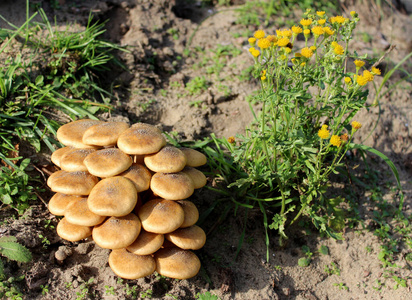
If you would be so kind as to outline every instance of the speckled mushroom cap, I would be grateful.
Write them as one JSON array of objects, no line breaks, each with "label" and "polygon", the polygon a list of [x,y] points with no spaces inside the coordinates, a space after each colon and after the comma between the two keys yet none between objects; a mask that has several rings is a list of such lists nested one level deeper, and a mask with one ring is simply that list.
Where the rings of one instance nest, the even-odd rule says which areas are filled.
[{"label": "speckled mushroom cap", "polygon": [[95,214],[103,216],[114,216],[118,217],[125,216],[132,212],[138,200],[138,195],[134,185],[128,178],[118,176],[103,179],[98,183],[97,183],[90,193],[87,201],[89,209]]},{"label": "speckled mushroom cap", "polygon": [[148,255],[153,253],[160,249],[164,241],[164,236],[163,234],[159,234],[148,232],[142,229],[139,235],[135,241],[130,245],[126,247],[128,251],[137,255]]},{"label": "speckled mushroom cap", "polygon": [[77,195],[88,195],[92,189],[98,182],[98,178],[86,172],[78,171],[80,172],[69,172],[61,170],[54,173],[48,178],[47,183],[51,190],[55,192],[66,194]]},{"label": "speckled mushroom cap", "polygon": [[86,130],[83,136],[82,142],[87,145],[107,146],[111,146],[116,145],[119,135],[129,128],[128,124],[124,122],[103,122],[92,126]]},{"label": "speckled mushroom cap", "polygon": [[51,213],[58,216],[64,216],[64,213],[69,203],[82,199],[87,199],[86,197],[64,194],[60,193],[56,193],[50,200],[48,204],[48,208],[50,212]]},{"label": "speckled mushroom cap", "polygon": [[154,172],[171,173],[179,172],[185,167],[186,163],[186,156],[177,148],[173,146],[168,145],[159,150],[161,151],[154,154],[146,155],[144,159],[144,163],[150,170]]},{"label": "speckled mushroom cap", "polygon": [[181,172],[187,174],[192,180],[194,184],[194,188],[197,189],[202,187],[206,185],[207,181],[207,179],[205,175],[200,171],[192,167],[190,167],[186,166]]},{"label": "speckled mushroom cap", "polygon": [[148,190],[150,186],[150,181],[152,176],[150,172],[144,165],[138,164],[132,164],[128,169],[120,174],[119,175],[127,178],[133,182],[138,193]]},{"label": "speckled mushroom cap", "polygon": [[129,168],[132,164],[132,160],[130,156],[124,153],[120,150],[116,148],[109,148],[96,151],[90,154],[84,159],[84,163],[90,173],[96,176],[101,177],[109,177],[117,175],[123,172]]},{"label": "speckled mushroom cap", "polygon": [[184,211],[184,221],[180,227],[180,228],[184,228],[189,227],[193,225],[195,225],[199,218],[199,212],[197,208],[194,203],[188,200],[181,200],[177,201],[182,207]]},{"label": "speckled mushroom cap", "polygon": [[142,206],[138,212],[139,217],[142,223],[142,226],[146,231],[161,234],[168,233],[173,231],[180,227],[184,220],[184,213],[183,209],[179,204],[174,201],[167,200],[161,199],[154,199],[149,201]]},{"label": "speckled mushroom cap", "polygon": [[94,149],[77,149],[73,148],[72,150],[68,151],[61,156],[60,161],[60,165],[61,169],[69,172],[84,171],[89,171],[84,163],[84,159],[91,153],[97,151]]},{"label": "speckled mushroom cap", "polygon": [[62,238],[69,241],[74,242],[79,241],[88,237],[92,235],[92,227],[77,225],[69,223],[66,219],[67,218],[62,218],[58,224],[56,228],[57,234]]},{"label": "speckled mushroom cap", "polygon": [[69,223],[77,225],[88,226],[93,226],[97,225],[101,223],[105,220],[105,217],[96,214],[91,211],[88,207],[87,202],[87,198],[80,198],[82,199],[72,201],[67,207],[64,214],[65,218]]},{"label": "speckled mushroom cap", "polygon": [[192,167],[198,167],[203,165],[207,163],[207,159],[205,155],[202,153],[196,150],[189,148],[180,148],[181,151],[185,154],[187,161],[186,165]]},{"label": "speckled mushroom cap", "polygon": [[130,245],[135,241],[139,234],[141,229],[141,223],[138,217],[132,213],[128,215],[121,217],[111,217],[107,219],[101,224],[94,227],[92,233],[93,239],[97,245],[102,248],[109,249],[117,249],[124,248]]},{"label": "speckled mushroom cap", "polygon": [[70,147],[63,147],[58,149],[51,154],[51,160],[56,166],[60,167],[60,161],[62,156],[69,151],[74,149],[76,148]]},{"label": "speckled mushroom cap", "polygon": [[84,120],[79,120],[68,123],[61,126],[57,131],[57,138],[63,145],[67,146],[71,146],[77,148],[96,148],[96,146],[85,145],[82,141],[84,133],[87,129],[94,125],[101,123],[101,121],[88,119],[82,119]]},{"label": "speckled mushroom cap", "polygon": [[158,152],[162,147],[166,145],[166,141],[162,134],[160,130],[153,126],[148,124],[141,123],[137,123],[130,128],[125,131],[119,136],[117,144],[118,148],[124,152],[128,154],[139,155],[150,154]]},{"label": "speckled mushroom cap", "polygon": [[165,238],[170,241],[178,247],[182,249],[191,250],[197,250],[203,247],[206,241],[206,235],[204,231],[198,225],[194,225],[186,228],[181,228],[171,233],[165,234]]},{"label": "speckled mushroom cap", "polygon": [[126,279],[136,279],[144,277],[149,275],[153,273],[156,269],[156,265],[153,257],[149,255],[145,255],[143,256],[134,254],[129,252],[125,248],[112,251],[109,256],[109,265],[114,273],[120,277]]},{"label": "speckled mushroom cap", "polygon": [[199,258],[192,252],[188,250],[185,250],[174,247],[164,248],[159,250],[154,254],[154,258],[156,263],[156,270],[160,275],[172,278],[179,279],[188,279],[196,276],[200,269],[201,264]]},{"label": "speckled mushroom cap", "polygon": [[193,194],[194,190],[194,183],[187,174],[180,172],[176,173],[157,173],[152,176],[150,185],[153,192],[160,197],[165,199],[172,200],[181,200],[185,199],[189,197]]}]

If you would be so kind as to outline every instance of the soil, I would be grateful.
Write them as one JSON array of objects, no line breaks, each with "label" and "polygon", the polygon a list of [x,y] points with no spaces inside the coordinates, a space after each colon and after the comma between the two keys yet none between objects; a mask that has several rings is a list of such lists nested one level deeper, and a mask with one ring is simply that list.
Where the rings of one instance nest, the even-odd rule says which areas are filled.
[{"label": "soil", "polygon": [[[253,209],[249,214],[244,242],[236,260],[235,255],[244,224],[243,211],[235,215],[232,210],[223,222],[216,222],[220,214],[213,215],[201,225],[208,234],[206,246],[197,252],[202,262],[201,272],[194,278],[187,280],[174,280],[154,275],[138,280],[119,280],[108,265],[109,250],[102,249],[89,240],[76,243],[67,242],[58,237],[53,227],[47,226],[46,219],[56,226],[57,220],[42,202],[32,206],[21,218],[6,220],[0,228],[0,236],[13,235],[34,254],[33,262],[25,264],[7,263],[6,271],[15,276],[24,273],[25,279],[19,284],[27,299],[80,299],[84,283],[91,279],[85,299],[132,299],[128,292],[134,286],[139,294],[152,291],[151,299],[195,299],[197,294],[209,291],[222,299],[411,299],[412,276],[410,263],[405,258],[406,253],[397,257],[398,275],[407,279],[407,287],[394,289],[394,280],[384,278],[385,273],[378,255],[381,250],[381,243],[373,233],[373,213],[376,209],[369,192],[351,182],[341,182],[337,179],[333,185],[333,192],[345,194],[350,190],[359,204],[361,215],[367,228],[357,227],[345,228],[343,241],[320,236],[311,226],[297,226],[288,232],[289,240],[285,247],[280,247],[275,232],[270,232],[270,261],[266,262],[266,249],[262,215]],[[74,22],[84,26],[91,10],[99,20],[107,20],[105,38],[128,48],[131,52],[118,54],[128,69],[110,79],[122,84],[116,91],[115,109],[98,117],[103,120],[124,120],[131,123],[144,122],[156,125],[166,132],[174,132],[183,140],[194,140],[214,134],[219,137],[230,137],[242,132],[253,118],[246,97],[259,87],[255,80],[242,78],[243,71],[254,63],[249,55],[246,37],[237,37],[247,29],[252,32],[258,28],[236,24],[238,7],[243,1],[231,1],[231,6],[203,6],[200,1],[173,0],[169,1],[117,0],[97,1],[64,0],[54,1],[36,0],[31,3],[44,8],[49,17],[55,17],[58,25]],[[363,124],[357,141],[373,147],[388,156],[397,166],[405,195],[404,213],[410,216],[412,209],[412,148],[410,127],[412,119],[411,93],[412,87],[410,80],[404,81],[394,89],[388,91],[388,87],[405,77],[405,73],[396,71],[384,87],[385,94],[380,101],[380,106],[361,111],[357,117]],[[375,57],[382,55],[392,43],[397,45],[380,67],[384,68],[397,63],[412,50],[412,18],[400,7],[377,7],[374,1],[342,2],[344,15],[355,9],[359,13],[361,20],[351,47],[361,54],[367,53]],[[387,164],[375,156],[367,160],[371,168],[377,170],[379,183],[386,199],[391,202],[395,194],[386,185],[395,183]],[[0,13],[11,23],[19,26],[25,22],[25,0],[7,0],[0,3]],[[208,73],[209,62],[202,64],[205,56],[211,58],[217,45],[227,46],[241,53],[227,56],[218,75]],[[219,196],[205,188],[196,192],[192,199],[202,212]],[[204,76],[209,87],[199,95],[190,95],[184,87],[192,78]],[[361,178],[364,173],[363,163],[358,153],[352,153],[353,157],[349,170]],[[298,259],[304,256],[302,245],[307,245],[314,254],[308,267],[298,267]],[[325,267],[334,263],[340,270],[340,274],[326,274]],[[55,253],[59,248],[67,253],[67,258],[61,262],[55,260]],[[329,255],[321,255],[317,251],[322,244],[329,248]],[[288,16],[298,21],[301,12]],[[371,88],[369,103],[374,99],[375,91]],[[0,28],[9,26],[0,19]],[[42,287],[47,285],[48,292],[42,294]],[[385,286],[378,288],[378,281],[385,282]],[[35,163],[45,159],[33,157]],[[114,296],[109,290],[113,286]],[[44,243],[46,237],[50,244]],[[58,7],[51,5],[58,2]]]}]

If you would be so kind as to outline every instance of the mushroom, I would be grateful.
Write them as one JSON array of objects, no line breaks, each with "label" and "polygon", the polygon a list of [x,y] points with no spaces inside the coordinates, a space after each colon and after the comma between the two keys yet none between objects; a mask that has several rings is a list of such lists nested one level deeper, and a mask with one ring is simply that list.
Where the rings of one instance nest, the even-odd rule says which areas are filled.
[{"label": "mushroom", "polygon": [[193,202],[186,200],[178,200],[180,201],[176,201],[182,206],[184,213],[184,221],[180,227],[180,228],[184,228],[189,227],[193,225],[198,221],[199,217],[199,212],[197,208],[194,204]]},{"label": "mushroom", "polygon": [[154,199],[149,201],[142,206],[138,212],[138,215],[141,221],[143,229],[150,232],[161,234],[172,232],[181,226],[184,220],[184,213],[183,209],[177,202],[168,200],[160,199]]},{"label": "mushroom", "polygon": [[206,241],[206,234],[198,225],[194,225],[190,227],[177,229],[176,231],[166,234],[165,238],[170,241],[178,247],[182,249],[191,250],[197,250],[203,247]]},{"label": "mushroom", "polygon": [[71,201],[75,201],[85,198],[81,196],[80,196],[64,194],[60,193],[56,193],[50,200],[48,204],[48,208],[50,212],[54,215],[59,216],[64,216],[65,211],[69,203],[73,202]]},{"label": "mushroom", "polygon": [[132,164],[132,160],[130,156],[124,153],[120,150],[116,148],[109,148],[96,151],[90,154],[84,159],[84,163],[90,173],[96,176],[101,177],[109,177],[117,175],[123,172],[129,168]]},{"label": "mushroom", "polygon": [[186,156],[177,148],[173,146],[168,145],[163,147],[160,151],[154,154],[146,155],[144,159],[144,163],[150,170],[154,172],[167,173],[173,173],[181,171],[185,167],[186,163]]},{"label": "mushroom", "polygon": [[156,270],[160,275],[172,278],[179,279],[186,279],[194,277],[198,273],[200,269],[201,264],[199,258],[192,252],[188,250],[185,250],[174,247],[164,248],[159,250],[154,254],[154,258],[156,263]]},{"label": "mushroom", "polygon": [[151,188],[154,193],[160,197],[165,199],[174,200],[181,200],[185,199],[189,197],[193,194],[194,190],[194,186],[193,182],[187,174],[181,172],[176,173],[157,173],[152,176],[151,181]]},{"label": "mushroom", "polygon": [[141,223],[138,217],[131,212],[129,215],[121,217],[111,217],[107,219],[101,224],[94,227],[92,233],[92,237],[96,244],[102,248],[109,249],[117,249],[124,248],[130,245],[135,241],[139,234],[141,229]]},{"label": "mushroom", "polygon": [[126,247],[128,251],[137,255],[147,255],[152,254],[161,248],[162,245],[164,241],[164,236],[163,234],[159,234],[148,232],[142,229],[139,235],[135,241],[130,245]]},{"label": "mushroom", "polygon": [[125,248],[112,251],[109,256],[109,265],[114,273],[120,277],[127,279],[136,279],[141,278],[147,276],[151,274],[155,271],[156,267],[155,261],[152,256],[148,255],[138,255],[128,252]]},{"label": "mushroom", "polygon": [[112,146],[116,145],[119,135],[129,128],[128,124],[124,122],[103,122],[98,124],[97,124],[90,127],[85,131],[82,140],[83,143],[87,145],[108,146]]},{"label": "mushroom", "polygon": [[133,182],[138,193],[148,190],[150,186],[150,181],[152,176],[150,172],[144,165],[138,164],[132,164],[128,169],[120,174],[118,175],[125,177],[129,179]]},{"label": "mushroom", "polygon": [[206,185],[207,181],[206,176],[200,171],[192,167],[190,167],[186,166],[181,172],[187,174],[192,180],[194,184],[194,188],[197,189],[198,189]]},{"label": "mushroom", "polygon": [[69,151],[74,149],[76,148],[70,147],[63,147],[58,149],[51,154],[51,160],[56,166],[60,167],[60,161],[62,156]]},{"label": "mushroom", "polygon": [[64,214],[66,220],[70,223],[76,225],[89,226],[93,226],[97,225],[101,223],[105,220],[105,217],[96,214],[91,211],[88,207],[87,202],[88,198],[82,198],[78,200],[75,200],[68,204]]},{"label": "mushroom", "polygon": [[91,153],[97,151],[94,149],[77,149],[73,148],[72,150],[66,152],[61,156],[60,161],[60,167],[61,169],[69,172],[84,171],[89,171],[84,163],[84,159]]},{"label": "mushroom", "polygon": [[56,228],[57,233],[60,237],[64,239],[72,242],[76,242],[86,238],[92,235],[92,227],[77,225],[69,223],[66,219],[67,218],[62,218],[58,224]]},{"label": "mushroom", "polygon": [[205,155],[202,153],[196,150],[189,148],[180,148],[181,151],[185,154],[187,161],[186,165],[190,167],[198,167],[203,165],[207,163],[207,159]]},{"label": "mushroom", "polygon": [[84,120],[79,120],[71,122],[61,126],[57,131],[56,137],[63,145],[67,146],[71,146],[77,148],[98,148],[95,146],[85,145],[82,141],[84,133],[88,128],[94,125],[101,123],[101,121],[88,119],[82,119]]},{"label": "mushroom", "polygon": [[81,171],[77,172],[69,172],[61,170],[54,173],[48,178],[47,183],[51,190],[55,192],[66,194],[75,195],[88,195],[92,189],[98,182],[98,178],[86,172]]},{"label": "mushroom", "polygon": [[119,176],[105,178],[95,185],[88,198],[87,203],[90,210],[94,213],[101,216],[114,216],[118,217],[125,216],[132,212],[137,203],[138,195],[134,185],[129,179]]}]

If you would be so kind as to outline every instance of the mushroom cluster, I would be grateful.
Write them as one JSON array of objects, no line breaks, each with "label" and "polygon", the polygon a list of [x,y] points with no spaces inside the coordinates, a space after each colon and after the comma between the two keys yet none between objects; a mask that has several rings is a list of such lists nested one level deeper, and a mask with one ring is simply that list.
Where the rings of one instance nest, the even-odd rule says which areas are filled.
[{"label": "mushroom cluster", "polygon": [[72,122],[61,126],[57,132],[57,138],[65,147],[56,150],[51,157],[52,162],[61,169],[48,178],[47,184],[56,194],[50,199],[49,210],[52,214],[63,217],[57,225],[57,233],[61,238],[74,242],[91,236],[98,246],[112,250],[109,256],[109,264],[114,273],[125,279],[135,279],[147,276],[156,271],[161,275],[178,279],[186,279],[195,276],[200,268],[200,260],[191,250],[201,249],[206,240],[205,232],[196,223],[199,217],[198,208],[188,199],[195,190],[206,185],[206,176],[196,168],[206,163],[206,155],[189,148],[178,148],[167,144],[160,130],[150,124],[138,123],[131,126],[123,122],[105,122],[86,119]]}]

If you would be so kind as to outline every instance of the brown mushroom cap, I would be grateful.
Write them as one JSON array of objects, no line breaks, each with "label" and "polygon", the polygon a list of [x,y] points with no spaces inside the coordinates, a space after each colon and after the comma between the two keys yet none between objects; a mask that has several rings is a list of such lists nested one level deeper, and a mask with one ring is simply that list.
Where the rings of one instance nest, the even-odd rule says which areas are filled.
[{"label": "brown mushroom cap", "polygon": [[207,179],[205,175],[200,171],[192,167],[190,167],[186,166],[181,172],[187,174],[192,180],[194,184],[194,188],[197,189],[202,187],[206,185],[207,181]]},{"label": "brown mushroom cap", "polygon": [[181,151],[185,154],[187,161],[186,165],[192,167],[198,167],[203,165],[207,163],[207,159],[205,155],[202,153],[196,150],[189,148],[180,148]]},{"label": "brown mushroom cap", "polygon": [[129,128],[128,124],[124,122],[103,122],[92,126],[86,130],[83,136],[82,142],[87,145],[107,146],[111,146],[116,145],[119,135]]},{"label": "brown mushroom cap", "polygon": [[85,145],[82,141],[84,133],[88,128],[94,125],[101,123],[101,121],[88,119],[82,119],[84,120],[79,120],[68,123],[61,126],[57,131],[57,138],[63,145],[67,146],[71,146],[77,148],[96,148],[96,146]]},{"label": "brown mushroom cap", "polygon": [[51,213],[58,216],[63,216],[66,209],[69,203],[73,202],[71,201],[76,201],[84,198],[85,197],[78,196],[59,193],[56,193],[50,200],[48,204],[48,208],[50,212]]},{"label": "brown mushroom cap", "polygon": [[165,234],[165,238],[170,241],[178,247],[182,249],[191,250],[197,250],[203,247],[206,241],[206,235],[204,231],[198,225],[194,225],[186,228],[181,228],[171,233]]},{"label": "brown mushroom cap", "polygon": [[160,130],[153,126],[148,124],[141,123],[137,123],[130,128],[123,132],[119,137],[117,143],[118,147],[124,152],[128,154],[139,155],[156,153],[164,146],[166,145],[166,141],[162,134]]},{"label": "brown mushroom cap", "polygon": [[187,174],[181,172],[176,173],[157,173],[152,176],[150,185],[153,192],[160,197],[165,199],[174,200],[180,200],[185,199],[189,197],[193,194],[194,190],[194,186],[193,182]]},{"label": "brown mushroom cap", "polygon": [[93,226],[97,225],[101,223],[105,220],[105,216],[101,216],[94,213],[88,209],[87,198],[81,198],[81,199],[73,201],[68,205],[65,211],[64,215],[66,220],[70,223],[76,225],[89,226]]},{"label": "brown mushroom cap", "polygon": [[179,204],[174,201],[167,200],[161,199],[154,199],[149,201],[142,206],[138,212],[139,217],[142,223],[142,226],[146,231],[161,234],[168,233],[173,231],[180,227],[184,220],[184,213],[183,209]]},{"label": "brown mushroom cap", "polygon": [[84,163],[84,159],[91,153],[97,151],[94,149],[77,149],[73,148],[72,150],[66,152],[65,154],[61,156],[60,161],[60,165],[61,169],[69,172],[84,171],[89,171]]},{"label": "brown mushroom cap", "polygon": [[193,225],[198,221],[199,217],[199,212],[197,208],[194,203],[188,200],[180,200],[178,201],[177,201],[182,207],[184,211],[184,221],[180,228],[184,228],[189,227]]},{"label": "brown mushroom cap", "polygon": [[164,236],[163,234],[159,234],[148,232],[142,229],[139,235],[135,241],[130,245],[126,247],[127,250],[137,255],[148,255],[153,253],[160,249],[164,241]]},{"label": "brown mushroom cap", "polygon": [[130,156],[124,153],[120,150],[116,148],[110,148],[97,151],[90,154],[85,158],[84,163],[90,173],[96,176],[101,177],[109,177],[117,175],[128,169],[132,164],[132,160]]},{"label": "brown mushroom cap", "polygon": [[132,213],[128,215],[121,217],[111,217],[106,220],[101,224],[94,227],[92,233],[93,239],[97,245],[102,248],[111,249],[118,249],[127,247],[135,241],[139,234],[141,229],[141,223],[138,217]]},{"label": "brown mushroom cap", "polygon": [[129,252],[125,248],[112,251],[109,256],[109,265],[114,273],[120,277],[126,279],[136,279],[144,277],[149,275],[153,273],[156,269],[156,265],[153,257],[149,255],[145,255],[143,256],[134,254]]},{"label": "brown mushroom cap", "polygon": [[145,156],[144,161],[145,165],[153,172],[171,173],[179,172],[185,167],[186,163],[186,156],[177,148],[173,146],[168,145],[159,150],[159,152]]},{"label": "brown mushroom cap", "polygon": [[48,178],[47,183],[51,190],[55,192],[66,194],[75,195],[88,195],[92,189],[98,182],[98,178],[86,172],[78,171],[80,172],[69,172],[61,170],[54,173]]},{"label": "brown mushroom cap", "polygon": [[57,234],[62,238],[69,241],[74,242],[79,241],[88,237],[92,235],[92,227],[77,225],[69,223],[65,218],[62,218],[58,224],[56,228]]},{"label": "brown mushroom cap", "polygon": [[89,209],[94,213],[101,216],[117,216],[115,217],[125,216],[132,212],[138,200],[138,195],[134,185],[129,179],[119,176],[106,178],[97,183],[90,193],[87,201]]},{"label": "brown mushroom cap", "polygon": [[58,149],[51,154],[51,160],[56,166],[60,167],[60,161],[62,156],[69,151],[74,149],[76,148],[70,147],[63,147]]},{"label": "brown mushroom cap", "polygon": [[154,258],[156,263],[156,270],[160,275],[172,278],[179,279],[186,279],[194,277],[198,273],[200,269],[201,265],[199,258],[192,252],[188,250],[185,250],[174,247],[169,248],[164,248],[159,250],[154,254]]},{"label": "brown mushroom cap", "polygon": [[150,186],[150,181],[152,176],[150,172],[144,165],[138,164],[132,164],[128,169],[120,174],[118,175],[125,177],[129,179],[133,182],[138,193],[148,190]]}]

